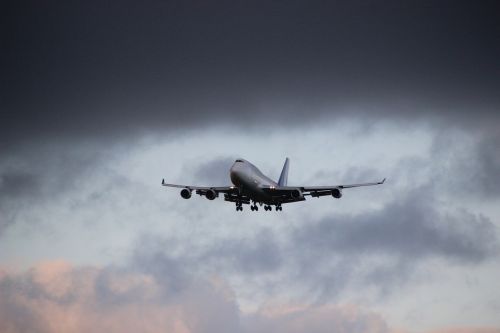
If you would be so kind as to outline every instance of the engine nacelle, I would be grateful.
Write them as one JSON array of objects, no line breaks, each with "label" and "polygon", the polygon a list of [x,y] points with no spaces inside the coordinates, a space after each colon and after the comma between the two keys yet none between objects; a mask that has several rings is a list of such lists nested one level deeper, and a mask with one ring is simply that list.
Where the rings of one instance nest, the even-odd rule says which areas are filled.
[{"label": "engine nacelle", "polygon": [[302,192],[298,189],[297,189],[290,191],[290,196],[294,199],[298,199],[302,197],[303,197],[303,196]]},{"label": "engine nacelle", "polygon": [[341,189],[337,188],[332,190],[332,195],[333,197],[338,199],[342,197],[342,194]]},{"label": "engine nacelle", "polygon": [[211,189],[209,190],[207,190],[206,195],[205,193],[206,198],[210,200],[214,200],[217,196],[217,192],[215,190]]},{"label": "engine nacelle", "polygon": [[191,198],[191,190],[187,188],[185,188],[181,190],[180,194],[182,198],[187,199]]}]

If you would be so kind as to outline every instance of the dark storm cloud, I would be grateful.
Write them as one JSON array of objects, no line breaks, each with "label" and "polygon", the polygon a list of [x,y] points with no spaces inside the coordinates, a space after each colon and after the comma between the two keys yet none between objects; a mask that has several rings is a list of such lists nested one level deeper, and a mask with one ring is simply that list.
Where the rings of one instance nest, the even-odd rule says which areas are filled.
[{"label": "dark storm cloud", "polygon": [[33,173],[12,170],[0,171],[0,236],[6,227],[15,221],[17,215],[22,209],[26,208],[29,201],[39,195],[41,190],[39,181]]},{"label": "dark storm cloud", "polygon": [[38,181],[35,175],[27,172],[17,171],[16,170],[8,171],[8,170],[0,174],[0,200],[2,201],[9,197],[14,198],[19,197],[23,197],[28,194],[36,194],[38,186],[39,186]]},{"label": "dark storm cloud", "polygon": [[129,135],[134,132],[224,123],[251,125],[264,118],[276,123],[301,124],[321,116],[354,116],[345,112],[349,110],[380,117],[422,119],[445,119],[445,124],[490,124],[498,121],[500,57],[498,11],[494,2],[416,1],[405,2],[393,1],[383,3],[360,1],[233,2],[160,1],[107,3],[87,1],[59,2],[20,1],[8,3],[2,11],[3,37],[1,99],[1,149],[22,141],[50,136],[54,138],[96,135]]}]

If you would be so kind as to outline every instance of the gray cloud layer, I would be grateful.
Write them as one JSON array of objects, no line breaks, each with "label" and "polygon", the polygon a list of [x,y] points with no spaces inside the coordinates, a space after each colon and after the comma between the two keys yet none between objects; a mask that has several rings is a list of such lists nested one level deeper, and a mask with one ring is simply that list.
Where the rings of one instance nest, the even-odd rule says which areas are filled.
[{"label": "gray cloud layer", "polygon": [[[357,215],[342,215],[326,216],[319,220],[309,219],[294,227],[281,230],[261,229],[250,235],[207,239],[200,243],[193,239],[186,240],[155,235],[150,235],[140,240],[139,244],[148,244],[139,248],[138,258],[155,253],[155,261],[164,262],[161,258],[169,253],[181,263],[184,270],[190,271],[222,273],[242,279],[249,285],[255,284],[271,293],[281,288],[304,291],[307,299],[324,302],[334,300],[339,293],[356,285],[373,286],[381,293],[392,293],[402,285],[415,281],[411,278],[423,263],[430,259],[440,259],[446,262],[473,266],[494,258],[498,258],[499,244],[496,226],[486,217],[473,214],[462,209],[445,213],[436,209],[436,200],[431,189],[418,188],[396,199],[380,209]],[[175,276],[174,286],[185,280],[184,275],[178,273],[177,264],[172,265],[168,268],[172,275],[163,270],[161,265],[154,266],[151,261],[151,265],[167,280]]]},{"label": "gray cloud layer", "polygon": [[296,232],[294,243],[303,244],[310,244],[314,249],[312,256],[317,257],[331,252],[338,253],[360,253],[371,254],[380,252],[403,257],[407,260],[411,260],[432,255],[436,255],[474,262],[482,260],[494,253],[494,245],[496,245],[495,227],[486,217],[476,216],[465,211],[460,211],[450,215],[444,215],[436,210],[433,194],[427,188],[419,188],[412,191],[396,201],[389,204],[382,210],[357,216],[337,216],[325,219],[316,223],[307,224]]}]

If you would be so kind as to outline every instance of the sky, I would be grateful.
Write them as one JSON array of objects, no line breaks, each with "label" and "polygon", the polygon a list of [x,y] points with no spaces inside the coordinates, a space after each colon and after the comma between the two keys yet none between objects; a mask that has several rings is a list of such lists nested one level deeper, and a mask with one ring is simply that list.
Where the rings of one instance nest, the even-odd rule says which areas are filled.
[{"label": "sky", "polygon": [[[345,332],[480,333],[500,332],[500,153],[500,11],[494,1],[154,1],[17,1],[4,4],[1,15],[0,120],[0,332],[243,332]],[[177,190],[160,187],[161,178],[173,183],[216,186],[229,185],[228,169],[238,156],[247,159],[276,180],[286,157],[290,158],[289,185],[331,185],[388,179],[383,186],[345,190],[340,200],[324,197],[284,206],[282,211],[236,212],[233,203],[199,197],[183,200]]]}]

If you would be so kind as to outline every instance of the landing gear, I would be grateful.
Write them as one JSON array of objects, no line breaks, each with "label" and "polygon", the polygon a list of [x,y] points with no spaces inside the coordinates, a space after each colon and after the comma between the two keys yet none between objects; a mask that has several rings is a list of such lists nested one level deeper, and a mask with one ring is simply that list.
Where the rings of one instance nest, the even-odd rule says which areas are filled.
[{"label": "landing gear", "polygon": [[[261,202],[259,202],[253,201],[251,205],[250,204],[250,209],[253,211],[258,211],[259,209],[258,204],[265,207],[263,207],[265,211],[272,211],[273,209],[273,205],[268,204],[264,204]],[[236,202],[236,211],[241,211],[243,210],[242,203],[240,202]],[[279,204],[275,204],[275,210],[278,211],[282,211],[282,205],[278,203]]]}]

